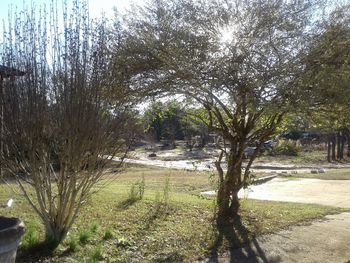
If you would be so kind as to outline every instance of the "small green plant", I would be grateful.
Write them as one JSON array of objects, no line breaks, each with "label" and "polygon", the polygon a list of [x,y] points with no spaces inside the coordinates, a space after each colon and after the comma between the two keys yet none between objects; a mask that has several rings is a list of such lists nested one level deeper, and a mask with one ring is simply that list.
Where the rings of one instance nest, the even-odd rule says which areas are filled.
[{"label": "small green plant", "polygon": [[32,249],[38,246],[40,242],[39,241],[39,235],[37,231],[35,226],[31,225],[29,226],[28,227],[26,233],[23,239],[23,243],[22,244],[23,248],[28,249]]},{"label": "small green plant", "polygon": [[91,254],[88,262],[99,262],[101,259],[103,255],[103,251],[101,245],[98,245],[92,252],[92,254]]},{"label": "small green plant", "polygon": [[103,238],[105,240],[111,239],[113,236],[113,234],[112,229],[108,227],[107,229],[106,227]]},{"label": "small green plant", "polygon": [[67,240],[68,249],[73,252],[75,252],[76,251],[78,247],[78,243],[76,239],[76,238],[71,237],[71,238]]},{"label": "small green plant", "polygon": [[131,186],[128,199],[132,201],[142,200],[140,199],[142,199],[144,195],[145,185],[145,179],[143,174],[141,181],[138,181]]},{"label": "small green plant", "polygon": [[164,185],[161,193],[159,192],[156,193],[155,199],[156,203],[166,206],[167,206],[170,198],[169,192],[170,194],[170,176],[168,175],[167,174],[164,183]]},{"label": "small green plant", "polygon": [[160,193],[161,192],[157,191],[155,197],[155,202],[158,203],[158,204],[162,202]]},{"label": "small green plant", "polygon": [[88,230],[84,229],[80,231],[79,234],[79,242],[82,244],[86,244],[91,238],[91,232]]},{"label": "small green plant", "polygon": [[90,229],[92,233],[96,233],[99,227],[98,223],[97,222],[93,222],[90,227]]},{"label": "small green plant", "polygon": [[163,191],[163,202],[164,204],[168,204],[169,200],[170,184],[170,177],[168,174],[165,179],[165,181]]}]

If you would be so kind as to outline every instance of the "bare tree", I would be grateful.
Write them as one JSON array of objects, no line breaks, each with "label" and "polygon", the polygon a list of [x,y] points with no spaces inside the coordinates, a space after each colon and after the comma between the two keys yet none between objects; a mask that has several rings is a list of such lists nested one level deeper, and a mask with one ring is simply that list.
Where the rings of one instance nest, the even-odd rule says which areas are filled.
[{"label": "bare tree", "polygon": [[[1,47],[1,64],[17,68],[26,73],[23,77],[4,80],[4,99],[1,101],[4,109],[4,132],[1,137],[4,148],[0,155],[5,168],[15,176],[24,195],[44,223],[47,240],[56,245],[64,239],[84,203],[91,193],[93,188],[103,178],[105,165],[115,154],[122,157],[133,137],[132,131],[127,129],[130,118],[127,113],[128,103],[125,90],[121,84],[114,86],[115,80],[109,71],[108,34],[103,19],[97,22],[89,19],[86,1],[76,0],[70,12],[66,6],[62,12],[63,21],[59,19],[59,12],[55,6],[50,6],[48,13],[45,8],[26,10],[16,14],[5,33],[4,42]],[[107,96],[112,88],[119,90],[119,96],[113,98],[113,105]]]}]

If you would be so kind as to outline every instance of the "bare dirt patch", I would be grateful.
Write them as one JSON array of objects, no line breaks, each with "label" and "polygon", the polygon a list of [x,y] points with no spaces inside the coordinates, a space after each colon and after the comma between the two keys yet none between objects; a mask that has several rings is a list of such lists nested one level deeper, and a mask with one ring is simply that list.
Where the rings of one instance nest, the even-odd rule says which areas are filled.
[{"label": "bare dirt patch", "polygon": [[350,230],[349,226],[350,222],[350,213],[344,213],[336,215],[329,215],[323,220],[318,221],[306,226],[296,226],[289,229],[281,231],[276,234],[263,236],[255,239],[247,247],[230,251],[227,255],[218,257],[213,254],[213,257],[201,262],[217,262],[224,263],[229,262],[252,263],[277,263],[281,262],[286,263],[319,263],[323,262],[332,263],[344,263],[350,261]]},{"label": "bare dirt patch", "polygon": [[240,193],[242,198],[246,197],[253,199],[276,201],[284,201],[291,202],[310,203],[347,208],[350,208],[350,195],[349,191],[350,187],[350,180],[331,180],[309,179],[297,179],[292,178],[290,179],[276,178],[264,184],[252,186]]}]

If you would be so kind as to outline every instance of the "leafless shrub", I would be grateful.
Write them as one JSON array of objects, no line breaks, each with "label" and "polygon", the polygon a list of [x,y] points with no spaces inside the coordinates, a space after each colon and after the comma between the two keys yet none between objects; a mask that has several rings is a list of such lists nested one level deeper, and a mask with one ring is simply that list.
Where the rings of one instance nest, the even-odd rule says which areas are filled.
[{"label": "leafless shrub", "polygon": [[[103,168],[114,155],[123,156],[133,136],[130,128],[130,116],[127,112],[128,106],[127,94],[120,82],[115,86],[109,63],[108,44],[109,38],[103,19],[97,22],[89,19],[86,2],[76,0],[70,12],[65,6],[61,22],[56,6],[52,5],[49,10],[32,8],[16,14],[9,24],[1,49],[1,64],[27,72],[24,76],[14,79],[8,78],[3,80],[3,132],[1,137],[3,148],[1,155],[4,168],[15,176],[26,198],[42,220],[45,226],[47,239],[57,244],[63,240],[92,189],[103,177]],[[108,97],[112,90],[119,96],[113,96],[113,104]]]}]

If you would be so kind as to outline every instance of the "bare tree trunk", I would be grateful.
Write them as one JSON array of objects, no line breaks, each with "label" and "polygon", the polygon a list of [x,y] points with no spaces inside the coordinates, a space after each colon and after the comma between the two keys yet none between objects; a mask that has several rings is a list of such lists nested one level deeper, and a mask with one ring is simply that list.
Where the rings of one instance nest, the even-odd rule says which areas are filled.
[{"label": "bare tree trunk", "polygon": [[332,152],[331,150],[332,154],[332,160],[335,161],[336,159],[336,136],[337,135],[333,134],[331,139],[332,145]]},{"label": "bare tree trunk", "polygon": [[332,149],[331,144],[331,138],[329,134],[327,137],[327,161],[330,162],[331,162],[331,147]]},{"label": "bare tree trunk", "polygon": [[340,134],[340,138],[339,136],[340,142],[339,156],[339,160],[343,160],[344,158],[344,148],[345,140],[344,131],[341,131]]},{"label": "bare tree trunk", "polygon": [[347,135],[347,146],[348,144],[347,153],[347,157],[350,157],[350,134],[348,130]]},{"label": "bare tree trunk", "polygon": [[336,159],[339,160],[340,160],[340,144],[341,138],[340,131],[338,131],[336,135]]}]

